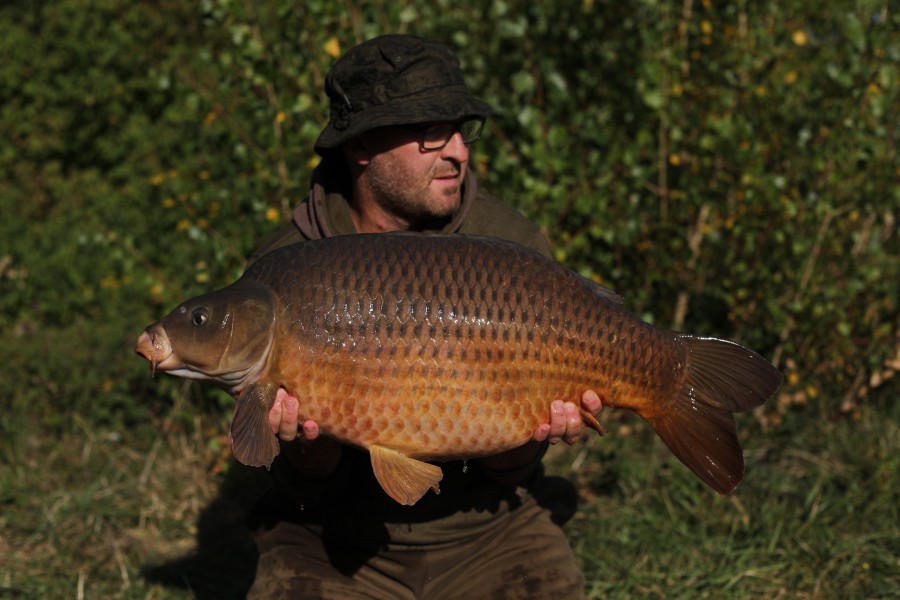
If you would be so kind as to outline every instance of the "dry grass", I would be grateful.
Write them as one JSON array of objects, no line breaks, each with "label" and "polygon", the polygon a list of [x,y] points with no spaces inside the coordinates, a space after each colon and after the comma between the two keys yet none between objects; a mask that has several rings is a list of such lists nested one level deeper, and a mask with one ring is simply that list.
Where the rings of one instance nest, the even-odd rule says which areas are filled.
[{"label": "dry grass", "polygon": [[[898,475],[900,468],[900,413],[892,396],[887,395],[862,410],[858,419],[830,420],[804,413],[789,414],[781,430],[764,434],[749,416],[741,422],[748,446],[748,476],[736,495],[722,499],[699,484],[638,421],[632,419],[608,421],[612,435],[551,453],[550,469],[576,479],[583,497],[582,508],[567,528],[586,574],[592,598],[661,597],[883,598],[900,597],[900,541]],[[168,416],[124,430],[96,427],[76,413],[67,434],[54,439],[41,436],[37,426],[23,421],[19,433],[0,444],[2,461],[0,535],[0,598],[241,598],[252,580],[256,554],[243,522],[244,511],[266,484],[265,473],[233,465],[223,440],[228,418],[215,411],[191,415],[183,393]]]},{"label": "dry grass", "polygon": [[[220,587],[213,597],[223,598],[222,586],[235,589],[238,598],[251,581],[256,555],[241,518],[247,504],[265,479],[246,469],[232,468],[222,432],[226,430],[227,418],[213,415],[195,415],[188,425],[171,416],[130,430],[99,430],[77,413],[69,433],[51,440],[29,427],[5,450],[9,465],[3,475],[3,512],[0,518],[0,597],[51,598],[157,598],[202,597],[210,580]],[[181,413],[181,402],[176,402],[171,415]]]}]

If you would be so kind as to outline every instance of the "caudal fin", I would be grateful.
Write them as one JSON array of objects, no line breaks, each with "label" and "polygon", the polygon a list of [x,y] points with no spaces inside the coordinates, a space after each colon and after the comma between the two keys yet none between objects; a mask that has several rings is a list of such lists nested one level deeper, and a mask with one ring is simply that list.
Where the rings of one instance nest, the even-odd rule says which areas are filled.
[{"label": "caudal fin", "polygon": [[733,413],[749,410],[764,403],[776,392],[782,382],[782,374],[765,359],[756,353],[735,343],[717,339],[678,335],[686,350],[687,377],[675,401],[667,404],[647,419],[674,454],[701,479],[722,495],[727,495],[733,491],[743,478],[744,468],[743,452],[738,441]]}]

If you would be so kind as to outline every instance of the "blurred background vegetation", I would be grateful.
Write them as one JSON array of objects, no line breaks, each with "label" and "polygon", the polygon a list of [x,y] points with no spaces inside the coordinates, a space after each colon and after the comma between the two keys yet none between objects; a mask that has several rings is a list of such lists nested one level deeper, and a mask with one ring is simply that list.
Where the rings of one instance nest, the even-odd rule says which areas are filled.
[{"label": "blurred background vegetation", "polygon": [[[233,402],[222,393],[164,378],[153,380],[131,349],[139,332],[185,298],[229,283],[240,274],[247,254],[279,225],[304,195],[317,158],[311,146],[327,119],[323,77],[336,58],[355,43],[389,31],[415,33],[445,40],[460,56],[470,89],[498,109],[472,158],[482,185],[541,224],[562,263],[621,292],[630,310],[660,326],[734,339],[770,357],[787,375],[781,394],[747,422],[758,448],[776,449],[800,435],[806,445],[833,435],[862,465],[840,467],[801,457],[797,484],[827,490],[825,473],[849,469],[861,502],[874,492],[863,483],[877,480],[884,507],[897,504],[896,426],[897,372],[900,368],[898,208],[900,204],[900,5],[892,0],[723,2],[710,0],[603,2],[597,0],[452,2],[183,0],[13,0],[0,5],[0,308],[0,467],[0,553],[14,558],[0,567],[0,595],[96,591],[141,597],[158,594],[136,576],[146,562],[188,549],[199,517],[230,469],[223,436]],[[606,440],[587,448],[614,465],[582,484],[589,516],[598,498],[636,500],[641,464],[612,477],[629,450]],[[897,539],[878,562],[870,557],[857,565],[871,576],[834,583],[838,590],[880,596],[897,583]],[[579,551],[597,592],[670,590],[678,581],[652,581],[639,588],[601,586],[604,561],[581,544]],[[724,500],[717,521],[750,518]],[[758,577],[725,573],[721,579],[735,590]],[[63,531],[98,552],[81,552],[64,542]],[[816,592],[816,561],[799,587]],[[897,512],[877,516],[897,538]],[[759,494],[791,484],[758,480]],[[700,489],[686,503],[710,501]],[[835,484],[834,494],[847,495],[847,482]],[[767,593],[789,588],[780,578]],[[761,449],[757,462],[775,468]],[[660,510],[674,518],[671,498]],[[778,534],[762,547],[778,548]],[[819,501],[805,496],[805,511]]]}]

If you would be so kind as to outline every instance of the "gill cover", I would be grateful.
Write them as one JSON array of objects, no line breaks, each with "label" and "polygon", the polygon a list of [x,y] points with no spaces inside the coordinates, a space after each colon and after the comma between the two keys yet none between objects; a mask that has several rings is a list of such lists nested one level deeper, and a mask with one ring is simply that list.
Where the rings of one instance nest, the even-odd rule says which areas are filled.
[{"label": "gill cover", "polygon": [[210,379],[226,387],[233,387],[252,382],[247,380],[248,376],[259,372],[265,364],[273,340],[275,316],[275,300],[269,288],[257,282],[240,280],[229,287],[186,301],[161,321],[169,340],[173,353],[183,365],[182,369],[173,370],[173,374],[192,378]]}]

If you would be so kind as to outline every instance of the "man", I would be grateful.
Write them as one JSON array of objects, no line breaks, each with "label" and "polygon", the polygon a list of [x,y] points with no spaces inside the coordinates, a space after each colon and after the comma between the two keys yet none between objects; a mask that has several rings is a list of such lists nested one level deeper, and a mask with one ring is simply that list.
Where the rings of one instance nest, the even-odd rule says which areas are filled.
[{"label": "man", "polygon": [[[557,478],[544,478],[540,461],[549,443],[577,441],[583,427],[576,404],[553,401],[547,423],[538,426],[530,443],[500,455],[475,460],[444,463],[440,495],[429,493],[412,507],[401,506],[384,493],[373,476],[367,453],[321,436],[315,421],[298,422],[298,400],[281,390],[270,413],[270,424],[281,440],[282,451],[273,466],[274,488],[253,512],[260,557],[251,598],[577,598],[583,596],[583,580],[560,524],[574,513],[576,497],[571,484]],[[513,240],[549,255],[549,246],[537,228],[518,213],[480,190],[468,166],[470,144],[477,139],[491,107],[467,94],[457,59],[445,45],[414,36],[387,35],[356,46],[336,63],[326,78],[325,88],[331,103],[330,121],[314,146],[323,159],[314,173],[310,196],[294,210],[293,217],[253,258],[286,244],[345,234],[400,231],[482,234]],[[585,392],[581,405],[596,415],[602,406],[596,393]]]}]

